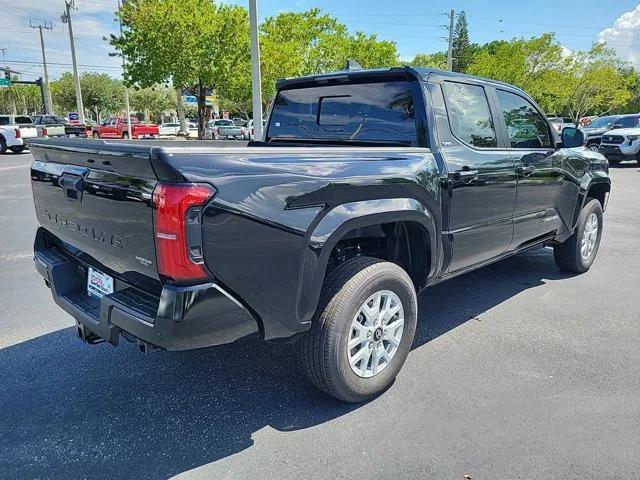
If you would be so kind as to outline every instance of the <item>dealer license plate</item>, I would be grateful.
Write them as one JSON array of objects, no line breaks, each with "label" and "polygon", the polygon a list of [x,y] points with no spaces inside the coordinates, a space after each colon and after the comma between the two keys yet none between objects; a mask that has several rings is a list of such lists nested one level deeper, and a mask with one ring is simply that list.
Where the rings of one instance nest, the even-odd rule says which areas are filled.
[{"label": "dealer license plate", "polygon": [[99,299],[106,295],[113,293],[113,278],[91,267],[89,267],[87,283],[87,292],[89,296]]}]

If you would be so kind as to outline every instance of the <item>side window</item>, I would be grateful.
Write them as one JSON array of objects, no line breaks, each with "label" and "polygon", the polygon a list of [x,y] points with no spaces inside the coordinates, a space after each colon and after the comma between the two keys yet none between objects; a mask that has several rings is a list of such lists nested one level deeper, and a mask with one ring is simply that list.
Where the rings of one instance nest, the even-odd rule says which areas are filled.
[{"label": "side window", "polygon": [[8,117],[0,117],[0,125],[9,125],[10,123],[10,118]]},{"label": "side window", "polygon": [[637,126],[638,124],[638,118],[633,116],[629,117],[623,117],[617,122],[615,122],[620,124],[622,128],[632,128]]},{"label": "side window", "polygon": [[518,95],[498,89],[496,92],[504,117],[509,137],[510,144],[512,148],[551,148],[552,146],[549,128],[548,124],[544,117],[537,111],[529,101]]},{"label": "side window", "polygon": [[458,139],[470,145],[481,148],[497,147],[497,138],[487,98],[483,87],[474,85],[452,82],[444,82],[449,121],[453,133]]}]

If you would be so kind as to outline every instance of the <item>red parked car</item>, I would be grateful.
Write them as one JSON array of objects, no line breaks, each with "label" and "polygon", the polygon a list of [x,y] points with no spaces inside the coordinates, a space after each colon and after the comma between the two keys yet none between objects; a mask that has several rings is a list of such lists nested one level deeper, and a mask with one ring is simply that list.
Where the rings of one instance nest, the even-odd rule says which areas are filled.
[{"label": "red parked car", "polygon": [[[93,127],[93,138],[129,138],[127,120],[123,117],[112,117]],[[141,123],[137,117],[131,117],[131,136],[133,139],[146,138],[159,138],[159,127],[154,124]]]}]

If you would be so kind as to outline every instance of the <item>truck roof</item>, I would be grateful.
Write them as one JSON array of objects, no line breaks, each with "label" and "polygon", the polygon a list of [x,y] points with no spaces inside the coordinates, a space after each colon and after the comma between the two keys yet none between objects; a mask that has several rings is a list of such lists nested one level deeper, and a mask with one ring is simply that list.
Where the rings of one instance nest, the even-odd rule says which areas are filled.
[{"label": "truck roof", "polygon": [[332,80],[348,79],[353,80],[372,78],[378,78],[382,79],[387,78],[399,78],[414,79],[420,81],[427,81],[430,76],[457,78],[458,79],[474,79],[485,83],[507,87],[525,93],[519,88],[507,83],[496,80],[455,72],[446,71],[433,68],[408,66],[374,69],[345,69],[340,71],[324,73],[300,77],[286,78],[278,80],[277,85],[278,90],[296,88],[321,83],[327,83]]}]

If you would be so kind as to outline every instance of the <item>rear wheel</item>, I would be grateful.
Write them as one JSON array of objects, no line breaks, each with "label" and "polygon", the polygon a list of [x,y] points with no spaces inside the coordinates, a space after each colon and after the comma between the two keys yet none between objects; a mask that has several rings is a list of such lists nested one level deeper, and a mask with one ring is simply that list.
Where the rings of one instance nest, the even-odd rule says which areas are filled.
[{"label": "rear wheel", "polygon": [[100,137],[100,135],[98,131],[94,131],[93,134],[93,138],[99,139]]},{"label": "rear wheel", "polygon": [[19,146],[14,146],[10,147],[10,149],[14,154],[18,154],[22,153],[25,149],[26,147],[23,145]]},{"label": "rear wheel", "polygon": [[587,147],[589,150],[598,152],[599,150],[599,145],[596,143],[589,143],[587,146]]},{"label": "rear wheel", "polygon": [[122,137],[124,139],[129,139],[129,135],[128,132],[123,132]]},{"label": "rear wheel", "polygon": [[554,257],[557,264],[562,270],[578,273],[583,273],[589,270],[594,261],[598,251],[602,233],[603,221],[603,214],[602,207],[599,201],[595,199],[590,199],[580,213],[576,227],[572,236],[563,243],[554,247]]},{"label": "rear wheel", "polygon": [[406,272],[396,264],[369,257],[359,257],[342,264],[326,279],[317,314],[302,342],[302,352],[308,377],[318,388],[343,401],[352,403],[365,401],[384,391],[391,385],[407,357],[411,347],[416,329],[417,307],[416,293],[412,281]]},{"label": "rear wheel", "polygon": [[0,154],[2,154],[6,153],[7,149],[7,146],[6,141],[1,135],[0,137]]}]

